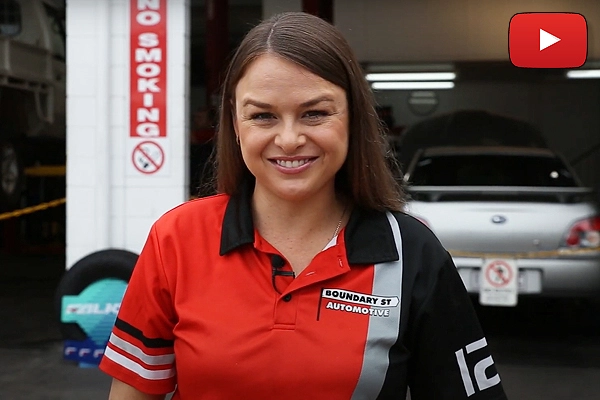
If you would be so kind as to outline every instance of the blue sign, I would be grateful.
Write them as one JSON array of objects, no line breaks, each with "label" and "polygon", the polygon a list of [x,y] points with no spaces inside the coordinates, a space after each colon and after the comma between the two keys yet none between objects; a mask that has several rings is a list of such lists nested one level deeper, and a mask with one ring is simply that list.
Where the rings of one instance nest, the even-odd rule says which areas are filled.
[{"label": "blue sign", "polygon": [[102,355],[106,346],[120,307],[121,302],[128,283],[120,279],[110,278],[97,281],[87,287],[79,295],[67,295],[62,297],[61,319],[62,323],[77,323],[87,336],[86,340],[82,341],[67,340],[64,344],[64,358],[84,363],[99,364]]}]

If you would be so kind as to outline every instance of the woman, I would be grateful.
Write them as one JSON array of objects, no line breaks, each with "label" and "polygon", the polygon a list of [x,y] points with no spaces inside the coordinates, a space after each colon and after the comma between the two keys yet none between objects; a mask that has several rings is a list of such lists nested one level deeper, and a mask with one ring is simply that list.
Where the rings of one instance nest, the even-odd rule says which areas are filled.
[{"label": "woman", "polygon": [[413,399],[505,399],[502,388],[469,298],[449,255],[426,227],[402,212],[404,195],[386,161],[386,152],[371,93],[353,53],[340,33],[332,25],[304,13],[287,13],[273,17],[249,31],[233,58],[224,83],[217,147],[217,195],[188,202],[162,216],[153,227],[128,286],[101,368],[114,377],[110,399],[160,399],[175,389],[174,399],[404,399],[409,385]]}]

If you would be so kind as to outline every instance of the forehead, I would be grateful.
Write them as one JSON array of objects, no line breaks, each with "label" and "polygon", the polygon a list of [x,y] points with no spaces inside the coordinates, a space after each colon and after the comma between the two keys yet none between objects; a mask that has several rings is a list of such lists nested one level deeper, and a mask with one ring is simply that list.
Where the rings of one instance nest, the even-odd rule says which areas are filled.
[{"label": "forehead", "polygon": [[235,95],[237,102],[246,98],[267,97],[277,97],[278,103],[286,99],[309,97],[326,94],[332,96],[345,98],[345,91],[338,86],[324,79],[305,68],[293,62],[272,54],[265,54],[258,57],[248,65],[243,75],[235,87]]}]

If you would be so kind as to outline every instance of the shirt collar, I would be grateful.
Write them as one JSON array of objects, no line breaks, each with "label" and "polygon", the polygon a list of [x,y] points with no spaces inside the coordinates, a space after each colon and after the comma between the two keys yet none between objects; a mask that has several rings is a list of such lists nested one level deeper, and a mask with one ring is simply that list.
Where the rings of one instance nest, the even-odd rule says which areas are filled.
[{"label": "shirt collar", "polygon": [[[399,255],[391,228],[384,212],[362,209],[355,207],[352,212],[348,223],[345,229],[344,239],[346,246],[347,259],[349,264],[372,264],[395,261],[399,260]],[[241,246],[254,243],[255,238],[251,205],[252,185],[244,184],[238,194],[231,196],[228,202],[224,216],[221,235],[220,254],[222,256]]]}]

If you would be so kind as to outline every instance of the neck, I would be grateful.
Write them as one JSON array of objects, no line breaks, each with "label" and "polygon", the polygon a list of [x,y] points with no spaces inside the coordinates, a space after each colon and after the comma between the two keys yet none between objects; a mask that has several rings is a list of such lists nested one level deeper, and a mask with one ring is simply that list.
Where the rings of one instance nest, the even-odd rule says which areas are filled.
[{"label": "neck", "polygon": [[337,197],[333,188],[330,192],[320,193],[318,195],[302,201],[291,201],[266,195],[260,190],[255,190],[253,197],[254,224],[261,234],[270,233],[269,235],[283,235],[289,239],[306,237],[315,231],[323,230],[332,235],[340,220],[345,206],[343,200]]}]

